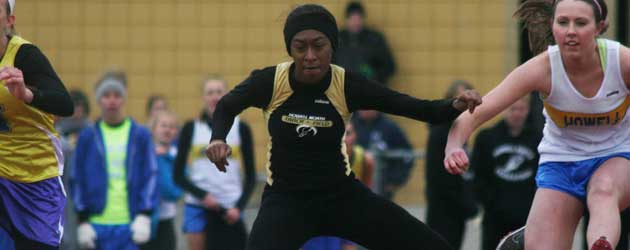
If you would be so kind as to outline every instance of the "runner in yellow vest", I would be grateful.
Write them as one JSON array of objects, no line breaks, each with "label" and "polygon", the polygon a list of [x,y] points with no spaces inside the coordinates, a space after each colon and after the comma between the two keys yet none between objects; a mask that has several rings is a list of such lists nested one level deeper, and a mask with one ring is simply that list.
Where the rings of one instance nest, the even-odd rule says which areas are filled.
[{"label": "runner in yellow vest", "polygon": [[[0,0],[0,66],[0,131],[0,230],[9,234],[16,249],[55,249],[59,246],[63,232],[63,214],[66,197],[60,177],[63,171],[63,158],[60,140],[53,126],[53,115],[68,116],[72,114],[74,106],[68,93],[46,57],[38,48],[22,38],[13,34],[15,19],[13,12],[15,0]],[[14,247],[0,244],[0,249],[10,249]]]}]

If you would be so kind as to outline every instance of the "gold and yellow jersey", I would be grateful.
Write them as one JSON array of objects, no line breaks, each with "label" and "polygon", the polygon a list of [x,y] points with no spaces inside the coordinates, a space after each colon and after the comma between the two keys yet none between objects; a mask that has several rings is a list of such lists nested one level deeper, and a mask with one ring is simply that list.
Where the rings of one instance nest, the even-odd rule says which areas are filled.
[{"label": "gold and yellow jersey", "polygon": [[296,66],[291,62],[286,62],[254,72],[243,82],[223,97],[214,114],[212,122],[213,130],[212,139],[225,141],[235,115],[241,113],[245,107],[255,107],[262,109],[269,137],[267,156],[267,185],[276,190],[314,190],[329,189],[345,182],[354,181],[344,141],[345,127],[353,111],[364,109],[376,110],[434,123],[439,123],[454,120],[461,112],[453,107],[451,99],[430,101],[418,99],[392,90],[333,64],[317,82],[304,83],[296,79]]},{"label": "gold and yellow jersey", "polygon": [[[0,177],[13,181],[29,183],[38,181],[61,175],[63,168],[63,157],[61,149],[61,143],[57,133],[54,128],[53,116],[37,109],[16,98],[5,88],[0,88]],[[22,45],[31,43],[20,37],[14,35],[9,42],[4,56],[0,62],[0,67],[14,66],[16,56],[19,49]]]}]

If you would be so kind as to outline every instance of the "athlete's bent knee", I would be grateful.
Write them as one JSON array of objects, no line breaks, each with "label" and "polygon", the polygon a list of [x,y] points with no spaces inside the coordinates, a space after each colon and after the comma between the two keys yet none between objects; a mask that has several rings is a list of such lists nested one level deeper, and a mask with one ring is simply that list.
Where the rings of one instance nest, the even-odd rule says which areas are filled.
[{"label": "athlete's bent knee", "polygon": [[588,205],[589,207],[593,205],[599,204],[603,201],[607,201],[612,200],[615,198],[617,191],[614,184],[615,183],[613,178],[609,176],[600,176],[596,179],[593,179],[589,187],[587,199]]}]

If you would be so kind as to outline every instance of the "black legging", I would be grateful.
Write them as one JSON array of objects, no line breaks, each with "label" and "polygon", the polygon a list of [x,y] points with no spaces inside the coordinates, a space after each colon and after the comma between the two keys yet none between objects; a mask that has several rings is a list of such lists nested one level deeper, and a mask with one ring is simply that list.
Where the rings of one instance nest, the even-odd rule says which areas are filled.
[{"label": "black legging", "polygon": [[175,227],[174,223],[174,219],[166,219],[164,220],[160,220],[157,227],[157,231],[154,237],[148,242],[140,247],[141,250],[175,250],[177,245]]},{"label": "black legging", "polygon": [[208,223],[205,230],[206,234],[206,238],[205,242],[207,250],[244,250],[247,237],[246,231],[243,220],[240,219],[232,225],[228,224],[223,217],[223,214],[212,210],[207,210],[207,217]]},{"label": "black legging", "polygon": [[427,225],[431,227],[434,231],[438,233],[448,241],[454,249],[461,249],[461,247],[466,227],[467,218],[464,212],[456,202],[446,202],[436,199],[434,200],[428,200],[427,205],[426,219],[425,221]]},{"label": "black legging", "polygon": [[433,250],[452,249],[444,239],[402,208],[390,201],[376,195],[358,181],[355,180],[323,190],[303,192],[284,192],[272,190],[267,187],[263,195],[262,204],[252,230],[248,244],[247,250],[297,250],[309,239],[315,236],[325,235],[336,236],[353,241],[372,250],[382,250],[429,249]]}]

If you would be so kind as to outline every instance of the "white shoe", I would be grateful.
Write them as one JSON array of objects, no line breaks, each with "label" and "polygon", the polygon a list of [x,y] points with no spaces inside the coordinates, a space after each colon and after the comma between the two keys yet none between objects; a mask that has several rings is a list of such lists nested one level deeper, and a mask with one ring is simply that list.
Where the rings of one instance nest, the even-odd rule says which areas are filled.
[{"label": "white shoe", "polygon": [[504,237],[499,243],[497,246],[496,250],[524,250],[524,245],[525,241],[524,236],[525,230],[525,226],[522,227],[512,232],[511,232]]}]

